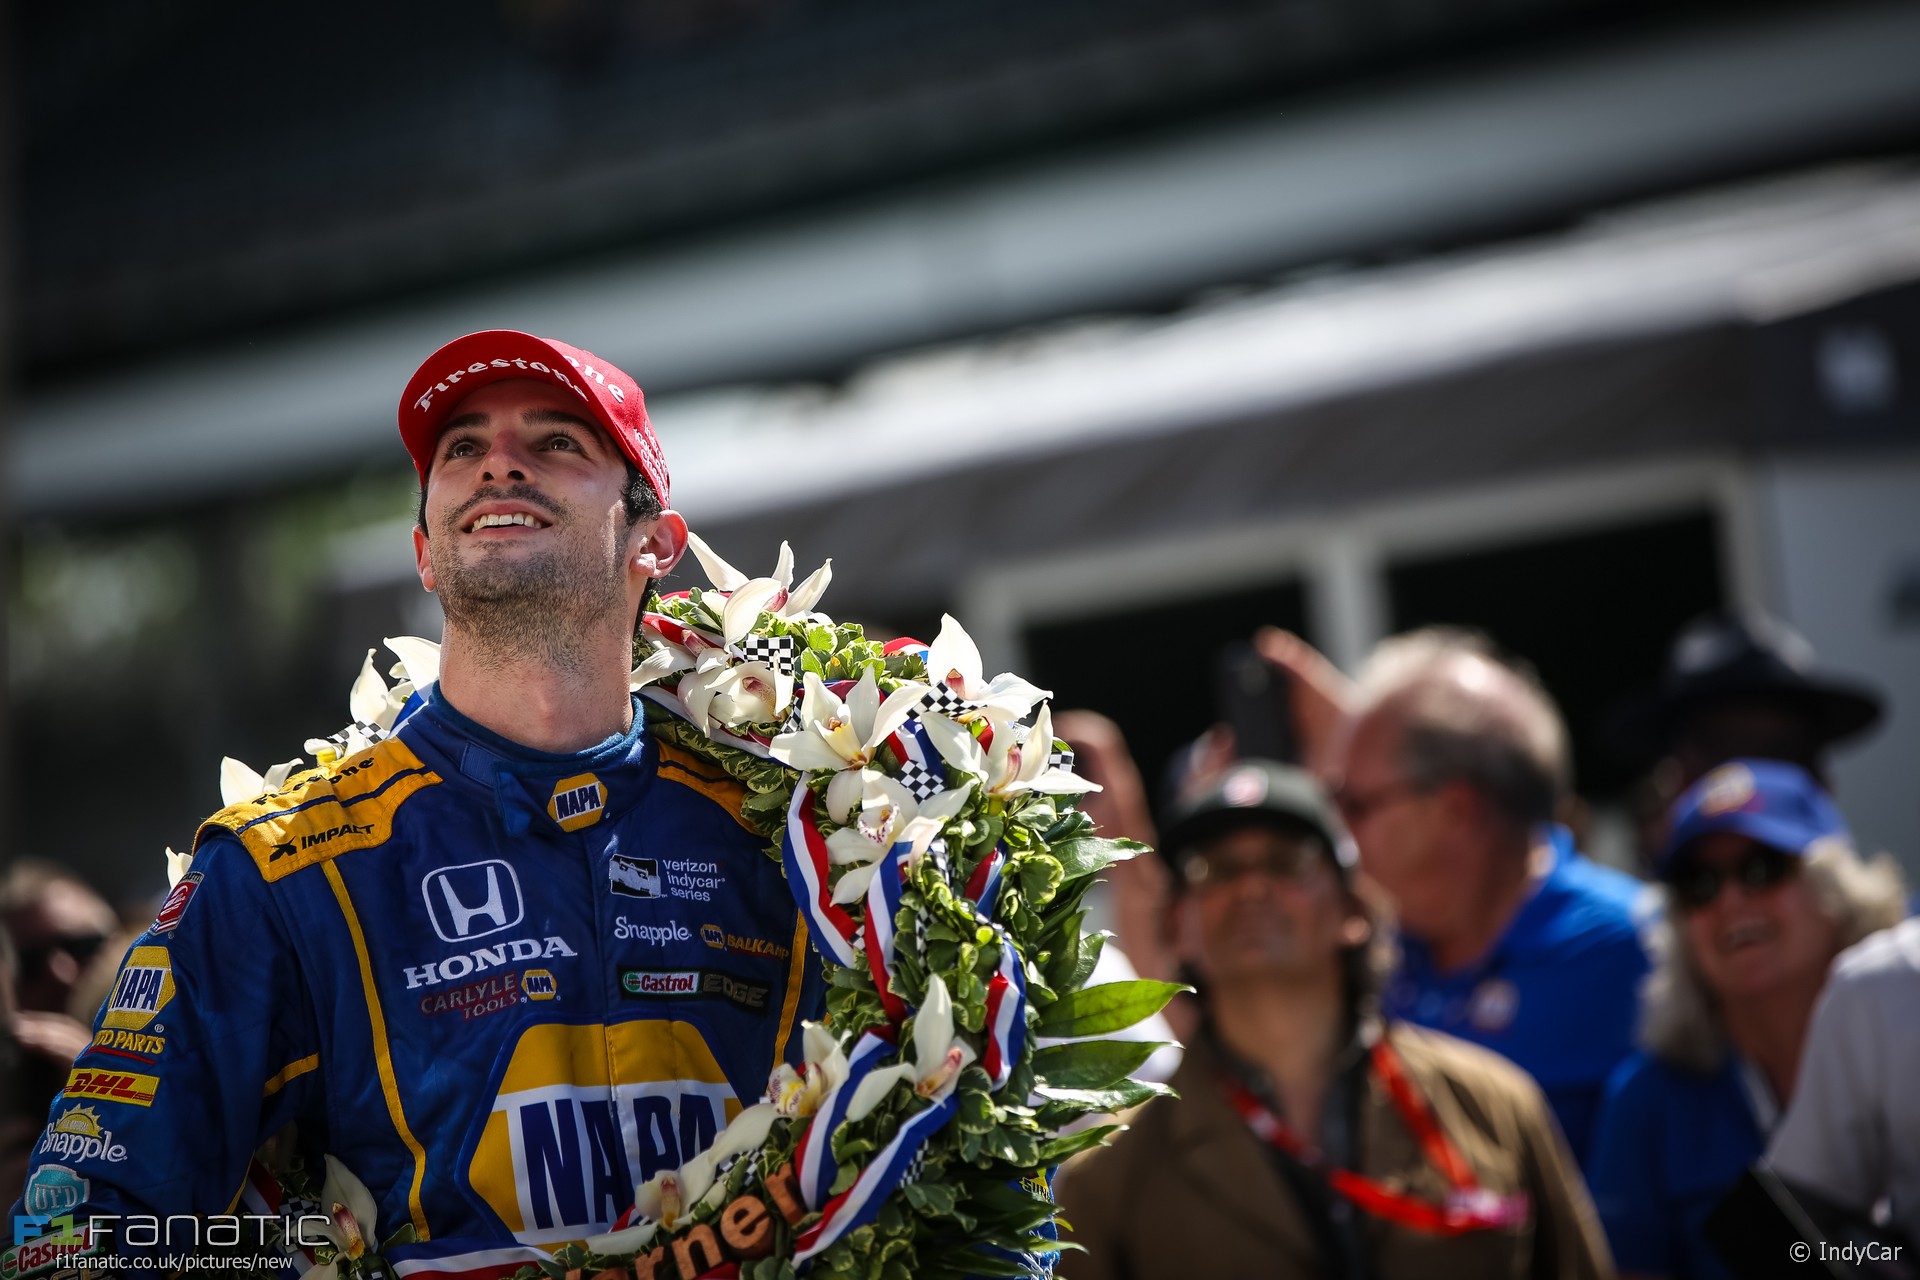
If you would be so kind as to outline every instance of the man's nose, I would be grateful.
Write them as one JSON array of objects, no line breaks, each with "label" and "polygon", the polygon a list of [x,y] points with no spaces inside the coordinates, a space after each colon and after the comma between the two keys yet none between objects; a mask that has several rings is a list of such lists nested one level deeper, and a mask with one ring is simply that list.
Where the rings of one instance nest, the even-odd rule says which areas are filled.
[{"label": "man's nose", "polygon": [[489,481],[505,480],[526,481],[529,458],[527,450],[516,440],[506,437],[497,437],[489,445],[483,460],[483,479]]}]

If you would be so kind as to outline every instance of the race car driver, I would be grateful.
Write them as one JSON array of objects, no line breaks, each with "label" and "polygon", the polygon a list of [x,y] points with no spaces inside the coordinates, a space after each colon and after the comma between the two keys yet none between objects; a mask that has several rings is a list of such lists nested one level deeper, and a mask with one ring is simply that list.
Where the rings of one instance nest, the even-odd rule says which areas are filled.
[{"label": "race car driver", "polygon": [[500,1275],[605,1228],[630,1204],[635,1184],[701,1150],[734,1113],[760,1096],[776,1061],[798,1061],[801,1020],[819,1015],[823,981],[777,863],[739,819],[740,787],[649,737],[628,685],[636,610],[686,549],[686,523],[670,508],[668,472],[633,379],[586,351],[521,333],[492,330],[454,340],[419,367],[399,406],[400,430],[423,484],[415,546],[422,585],[438,594],[446,619],[440,678],[388,739],[214,816],[200,831],[191,870],[133,949],[38,1143],[18,1216],[210,1214],[235,1206],[254,1150],[294,1120],[305,1144],[335,1156],[374,1193],[373,1243],[410,1224],[417,1242],[387,1253],[402,1274]]}]

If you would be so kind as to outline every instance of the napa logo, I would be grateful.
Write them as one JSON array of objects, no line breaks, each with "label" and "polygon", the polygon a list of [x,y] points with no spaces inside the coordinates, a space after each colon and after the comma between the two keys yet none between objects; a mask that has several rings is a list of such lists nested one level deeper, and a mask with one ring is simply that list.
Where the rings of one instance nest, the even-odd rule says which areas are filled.
[{"label": "napa logo", "polygon": [[574,1026],[545,1024],[527,1028],[513,1044],[467,1170],[469,1184],[520,1243],[551,1246],[606,1232],[633,1200],[633,1187],[705,1150],[742,1107],[701,1033],[689,1023],[662,1020]]},{"label": "napa logo", "polygon": [[544,969],[530,969],[521,974],[520,987],[523,994],[531,1001],[546,1001],[554,999],[557,994],[557,983],[551,971]]},{"label": "napa logo", "polygon": [[591,772],[563,779],[556,783],[547,807],[550,816],[562,830],[570,832],[579,830],[597,823],[603,815],[607,794],[606,786]]},{"label": "napa logo", "polygon": [[101,1026],[112,1029],[138,1032],[146,1029],[173,997],[175,990],[167,947],[150,945],[133,948],[123,966],[107,1003]]}]

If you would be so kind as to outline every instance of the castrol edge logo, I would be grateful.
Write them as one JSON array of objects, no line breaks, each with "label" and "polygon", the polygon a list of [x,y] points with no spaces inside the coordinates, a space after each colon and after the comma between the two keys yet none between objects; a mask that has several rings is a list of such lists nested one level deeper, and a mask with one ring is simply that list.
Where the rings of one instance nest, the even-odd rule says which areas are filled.
[{"label": "castrol edge logo", "polygon": [[742,1107],[700,1032],[689,1023],[662,1020],[573,1026],[546,1024],[528,1027],[515,1042],[467,1171],[469,1184],[521,1243],[552,1246],[604,1232],[632,1201],[634,1186],[706,1149]]}]

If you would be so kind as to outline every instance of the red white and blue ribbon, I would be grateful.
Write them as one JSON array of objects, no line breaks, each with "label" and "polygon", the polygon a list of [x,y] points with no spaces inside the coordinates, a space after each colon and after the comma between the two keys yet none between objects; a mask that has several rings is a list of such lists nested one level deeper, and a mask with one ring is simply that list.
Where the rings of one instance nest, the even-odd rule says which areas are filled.
[{"label": "red white and blue ribbon", "polygon": [[891,981],[895,944],[896,920],[901,903],[904,876],[903,855],[912,848],[909,842],[896,842],[878,861],[867,891],[864,939],[870,973],[883,1006],[895,1026],[899,1026],[908,1015],[907,1005],[892,989]]},{"label": "red white and blue ribbon", "polygon": [[814,795],[802,779],[796,783],[782,841],[782,859],[788,886],[817,946],[829,958],[845,968],[854,966],[856,925],[848,910],[833,902],[828,877],[830,862],[826,842],[812,818]]},{"label": "red white and blue ribbon", "polygon": [[844,1121],[852,1100],[862,1081],[887,1057],[897,1051],[897,1047],[872,1031],[861,1036],[848,1060],[848,1075],[823,1101],[803,1135],[793,1158],[802,1201],[811,1209],[820,1210],[829,1200],[840,1167],[831,1150],[831,1137]]},{"label": "red white and blue ribbon", "polygon": [[982,1064],[990,1079],[992,1089],[998,1090],[1005,1084],[1020,1056],[1025,1044],[1027,991],[1022,965],[1015,948],[1003,931],[999,929],[1000,959],[996,972],[987,985],[985,1054]]},{"label": "red white and blue ribbon", "polygon": [[990,919],[1000,891],[1006,858],[1003,847],[997,845],[973,868],[963,892],[964,896],[976,905],[981,916]]},{"label": "red white and blue ribbon", "polygon": [[889,1194],[899,1186],[926,1142],[948,1122],[958,1110],[957,1090],[905,1120],[889,1143],[873,1157],[849,1189],[837,1195],[830,1193],[840,1169],[831,1152],[832,1136],[839,1127],[860,1084],[895,1048],[871,1031],[862,1037],[849,1060],[849,1075],[823,1102],[804,1135],[794,1158],[802,1198],[810,1208],[823,1212],[823,1217],[796,1237],[794,1263],[800,1268],[851,1230],[870,1223]]}]

